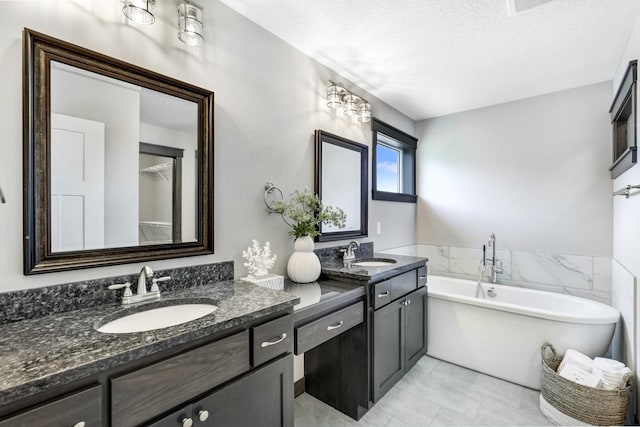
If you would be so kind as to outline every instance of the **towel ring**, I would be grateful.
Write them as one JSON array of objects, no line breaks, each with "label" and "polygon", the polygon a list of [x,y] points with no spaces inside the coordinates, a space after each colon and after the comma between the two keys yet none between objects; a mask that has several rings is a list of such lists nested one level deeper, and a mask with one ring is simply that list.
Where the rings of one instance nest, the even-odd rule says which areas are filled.
[{"label": "towel ring", "polygon": [[265,188],[264,199],[265,206],[266,206],[268,210],[272,211],[274,210],[268,201],[268,196],[272,194],[275,190],[276,191],[280,194],[279,199],[283,201],[284,197],[283,193],[280,188],[276,186],[272,183],[270,182],[266,182],[264,188]]}]

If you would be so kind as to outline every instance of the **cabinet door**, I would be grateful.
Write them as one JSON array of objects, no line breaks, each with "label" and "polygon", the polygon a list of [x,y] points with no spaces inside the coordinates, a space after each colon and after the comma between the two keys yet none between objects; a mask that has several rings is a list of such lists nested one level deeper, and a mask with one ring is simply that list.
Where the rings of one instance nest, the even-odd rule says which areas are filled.
[{"label": "cabinet door", "polygon": [[426,322],[427,306],[427,288],[423,287],[402,298],[405,302],[405,369],[408,370],[426,353],[427,345],[427,326]]},{"label": "cabinet door", "polygon": [[257,426],[284,427],[293,427],[293,355],[288,355],[264,366],[193,404],[193,414],[194,426],[237,427],[253,427]]},{"label": "cabinet door", "polygon": [[68,426],[83,425],[87,427],[98,427],[102,425],[102,414],[101,389],[99,385],[95,387],[73,394],[44,405],[40,406],[18,415],[0,422],[0,427],[15,427],[19,426],[42,427]]},{"label": "cabinet door", "polygon": [[403,376],[405,359],[403,350],[405,345],[405,341],[403,332],[404,314],[404,300],[400,299],[374,312],[373,353],[373,400],[375,402],[383,395]]}]

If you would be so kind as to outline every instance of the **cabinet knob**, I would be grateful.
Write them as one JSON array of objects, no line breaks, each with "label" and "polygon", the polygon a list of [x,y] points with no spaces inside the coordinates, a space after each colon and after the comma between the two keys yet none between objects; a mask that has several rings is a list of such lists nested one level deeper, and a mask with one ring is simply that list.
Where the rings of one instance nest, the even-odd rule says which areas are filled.
[{"label": "cabinet knob", "polygon": [[81,421],[77,422],[77,423],[72,426],[74,427],[85,427],[86,423],[87,422]]},{"label": "cabinet knob", "polygon": [[209,416],[209,412],[206,410],[202,409],[198,412],[199,419],[202,423],[203,422],[207,420]]},{"label": "cabinet knob", "polygon": [[181,422],[182,427],[192,427],[193,425],[193,420],[190,418],[186,417],[182,419]]},{"label": "cabinet knob", "polygon": [[406,306],[410,305],[411,301],[412,300],[406,300],[402,303],[405,307]]}]

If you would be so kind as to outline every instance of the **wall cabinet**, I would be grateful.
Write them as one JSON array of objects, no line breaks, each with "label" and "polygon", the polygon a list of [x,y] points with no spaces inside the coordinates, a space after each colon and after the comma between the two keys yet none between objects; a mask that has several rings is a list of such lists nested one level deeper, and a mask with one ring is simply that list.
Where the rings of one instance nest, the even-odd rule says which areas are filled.
[{"label": "wall cabinet", "polygon": [[373,402],[377,401],[426,353],[427,343],[426,315],[427,311],[427,287],[422,287],[390,303],[375,311],[373,315],[373,376],[372,380],[373,388]]}]

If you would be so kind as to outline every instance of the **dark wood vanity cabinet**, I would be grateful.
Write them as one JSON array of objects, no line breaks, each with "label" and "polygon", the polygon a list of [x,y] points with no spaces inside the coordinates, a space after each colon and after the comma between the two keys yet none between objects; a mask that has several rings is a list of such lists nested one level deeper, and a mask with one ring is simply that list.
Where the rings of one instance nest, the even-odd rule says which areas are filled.
[{"label": "dark wood vanity cabinet", "polygon": [[[331,325],[339,326],[330,315],[302,327],[296,327],[296,354],[305,353],[305,391],[358,421],[427,351],[427,269],[424,265],[377,282],[361,282],[366,298],[337,311],[345,325],[364,314],[364,319],[346,332],[325,341],[323,337],[327,335],[325,329]],[[306,346],[307,342],[313,342],[313,346]],[[331,279],[340,280],[339,276]]]},{"label": "dark wood vanity cabinet", "polygon": [[[30,406],[1,420],[0,427],[122,427],[145,426],[250,426],[293,427],[293,314],[282,312],[269,315],[217,336],[191,344],[185,344],[182,349],[169,350],[167,355],[157,354],[82,380],[92,385],[48,399],[45,403]],[[52,388],[46,395],[56,394]]]},{"label": "dark wood vanity cabinet", "polygon": [[233,427],[276,426],[293,427],[293,374],[292,370],[293,356],[289,354],[265,365],[224,387],[150,424],[149,427],[181,427],[185,425],[202,426]]},{"label": "dark wood vanity cabinet", "polygon": [[421,287],[373,312],[373,338],[372,342],[373,352],[373,369],[372,381],[374,402],[378,401],[426,352],[427,342],[426,316],[427,312],[427,287]]},{"label": "dark wood vanity cabinet", "polygon": [[[156,427],[206,426],[252,426],[263,425],[284,427],[293,426],[293,319],[291,314],[253,326],[249,329],[112,380],[112,423],[113,427],[137,425],[180,404],[182,406],[148,425]],[[250,370],[250,365],[259,368]]]}]

